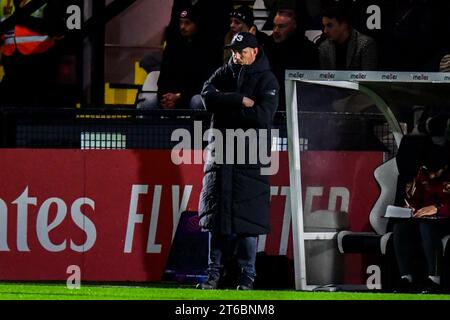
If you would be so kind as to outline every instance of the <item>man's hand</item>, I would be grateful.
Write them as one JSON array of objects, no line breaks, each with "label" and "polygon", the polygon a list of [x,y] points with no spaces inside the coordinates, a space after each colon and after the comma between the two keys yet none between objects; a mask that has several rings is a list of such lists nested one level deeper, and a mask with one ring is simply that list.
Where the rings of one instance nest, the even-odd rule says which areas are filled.
[{"label": "man's hand", "polygon": [[167,94],[162,95],[162,100],[161,98],[160,103],[164,108],[169,109],[174,109],[178,100],[179,100],[180,96],[181,96],[180,93],[165,93]]},{"label": "man's hand", "polygon": [[436,214],[438,210],[438,209],[436,206],[432,205],[430,206],[424,207],[420,209],[414,214],[414,218],[419,218],[428,216],[432,216]]},{"label": "man's hand", "polygon": [[242,103],[244,107],[250,108],[254,106],[255,102],[251,99],[247,97],[244,97]]}]

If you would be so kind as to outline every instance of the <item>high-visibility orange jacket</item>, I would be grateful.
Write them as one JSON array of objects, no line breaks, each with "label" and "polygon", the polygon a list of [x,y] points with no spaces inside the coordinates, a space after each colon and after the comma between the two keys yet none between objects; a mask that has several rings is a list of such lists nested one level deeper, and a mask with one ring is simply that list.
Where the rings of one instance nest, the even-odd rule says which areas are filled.
[{"label": "high-visibility orange jacket", "polygon": [[[17,25],[11,30],[10,30],[1,36],[4,43],[2,54],[6,56],[11,56],[18,50],[21,54],[26,55],[40,54],[45,52],[54,46],[55,42],[51,37],[34,31],[24,26]],[[0,22],[5,20],[13,14],[15,10],[13,0],[0,0]],[[44,6],[43,6],[31,15],[35,18],[43,18]],[[23,0],[20,7],[22,7],[32,0]]]}]

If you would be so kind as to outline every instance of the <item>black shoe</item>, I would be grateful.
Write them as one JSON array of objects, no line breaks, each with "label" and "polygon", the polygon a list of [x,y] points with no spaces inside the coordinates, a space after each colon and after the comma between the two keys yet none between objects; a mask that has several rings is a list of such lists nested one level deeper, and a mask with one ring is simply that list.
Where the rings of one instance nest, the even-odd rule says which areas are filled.
[{"label": "black shoe", "polygon": [[237,286],[237,290],[253,290],[253,284],[248,285],[240,284]]},{"label": "black shoe", "polygon": [[438,284],[433,281],[429,278],[427,278],[421,291],[421,293],[428,294],[426,293],[435,294],[439,294],[444,293],[444,291],[440,284]]},{"label": "black shoe", "polygon": [[245,275],[241,275],[239,279],[239,285],[237,286],[237,290],[253,290],[253,285],[254,279],[250,277]]},{"label": "black shoe", "polygon": [[208,277],[206,281],[202,283],[200,283],[196,285],[196,289],[210,290],[217,289],[218,287],[218,279],[212,279]]},{"label": "black shoe", "polygon": [[396,289],[395,288],[394,292],[401,293],[417,293],[421,291],[419,290],[418,290],[417,286],[406,278],[401,278]]}]

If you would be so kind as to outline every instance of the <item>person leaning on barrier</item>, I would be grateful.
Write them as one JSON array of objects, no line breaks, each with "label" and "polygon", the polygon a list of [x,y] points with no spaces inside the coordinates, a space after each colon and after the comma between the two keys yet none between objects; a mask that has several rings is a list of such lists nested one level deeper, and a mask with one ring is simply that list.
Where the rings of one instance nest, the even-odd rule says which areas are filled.
[{"label": "person leaning on barrier", "polygon": [[327,38],[319,44],[319,52],[320,68],[324,70],[376,70],[378,58],[377,47],[375,41],[370,37],[359,32],[352,27],[348,13],[342,5],[335,5],[324,10],[322,14],[323,31]]},{"label": "person leaning on barrier", "polygon": [[[259,156],[254,165],[250,156],[243,164],[236,164],[236,157],[251,155],[251,140],[244,144],[246,148],[234,148],[234,163],[216,161],[206,162],[204,170],[203,187],[200,195],[199,212],[201,226],[210,232],[208,279],[196,287],[200,289],[218,289],[225,252],[230,242],[235,243],[240,272],[238,290],[252,290],[256,274],[255,266],[257,246],[257,235],[269,233],[269,210],[270,190],[269,177],[261,173],[262,167]],[[231,43],[226,48],[232,49],[232,61],[217,70],[205,84],[202,93],[206,110],[212,113],[211,127],[220,132],[224,136],[230,129],[246,131],[258,130],[255,137],[259,142],[268,144],[268,152],[270,152],[270,133],[266,135],[267,142],[261,135],[261,131],[270,130],[278,104],[279,85],[276,78],[270,70],[268,61],[255,36],[244,32],[235,34]],[[223,141],[223,146],[227,146],[226,152],[221,152],[217,143],[213,153],[217,161],[219,153],[225,158],[229,151],[228,147],[236,142],[232,141]]]},{"label": "person leaning on barrier", "polygon": [[394,250],[400,274],[400,290],[407,291],[415,291],[420,290],[417,277],[417,273],[414,267],[414,262],[417,257],[417,253],[423,251],[427,265],[428,277],[422,290],[428,292],[437,292],[442,291],[441,282],[441,275],[443,251],[442,239],[445,235],[450,234],[450,219],[436,219],[442,217],[450,218],[450,179],[448,147],[432,144],[427,151],[424,162],[413,181],[406,186],[405,206],[413,209],[413,219],[397,219],[393,226],[393,238]]}]

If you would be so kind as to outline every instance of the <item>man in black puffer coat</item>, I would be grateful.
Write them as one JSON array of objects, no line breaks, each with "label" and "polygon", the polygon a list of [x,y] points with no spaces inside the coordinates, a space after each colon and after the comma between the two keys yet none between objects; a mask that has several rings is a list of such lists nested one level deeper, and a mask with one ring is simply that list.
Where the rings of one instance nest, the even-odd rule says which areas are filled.
[{"label": "man in black puffer coat", "polygon": [[[206,109],[212,113],[211,127],[215,139],[210,139],[209,154],[215,160],[206,162],[202,189],[199,206],[200,222],[202,226],[210,231],[208,280],[196,286],[201,289],[216,289],[221,273],[221,263],[225,250],[230,242],[235,244],[240,273],[238,289],[252,289],[256,274],[255,269],[257,235],[269,233],[269,213],[270,189],[268,173],[262,171],[269,164],[262,159],[270,154],[271,137],[270,131],[278,103],[279,86],[277,80],[271,71],[268,61],[257,40],[251,33],[241,32],[235,35],[230,45],[225,47],[232,50],[232,57],[228,63],[216,71],[203,87],[202,96]],[[242,144],[235,143],[235,137],[227,136],[230,131],[235,132]],[[223,137],[223,145],[219,144],[218,134]],[[257,151],[251,146],[257,146]],[[252,133],[245,137],[245,133]]]}]

